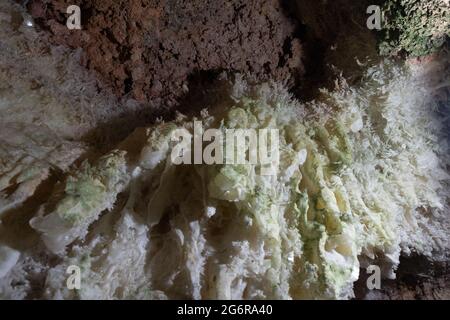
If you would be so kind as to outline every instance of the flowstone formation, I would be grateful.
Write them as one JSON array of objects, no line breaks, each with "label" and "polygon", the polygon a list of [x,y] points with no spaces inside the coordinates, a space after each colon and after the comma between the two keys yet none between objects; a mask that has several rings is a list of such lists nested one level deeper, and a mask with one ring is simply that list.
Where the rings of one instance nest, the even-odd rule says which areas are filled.
[{"label": "flowstone formation", "polygon": [[[380,266],[384,277],[394,278],[401,254],[417,253],[432,259],[445,259],[449,243],[447,149],[445,144],[448,106],[439,107],[440,100],[435,100],[443,85],[442,77],[434,77],[441,64],[435,65],[433,70],[400,66],[386,62],[370,70],[362,87],[348,87],[342,79],[333,92],[324,91],[318,100],[307,105],[297,103],[281,86],[274,83],[252,87],[237,79],[229,92],[234,103],[214,106],[196,118],[180,116],[174,121],[158,123],[146,128],[140,128],[106,154],[92,157],[74,165],[70,171],[54,183],[43,203],[35,203],[32,214],[17,222],[14,211],[10,211],[2,227],[8,232],[16,224],[29,224],[29,236],[35,240],[22,248],[17,247],[13,232],[0,249],[4,258],[0,287],[2,298],[25,297],[80,299],[174,299],[343,299],[353,297],[353,284],[359,277],[359,269],[373,263]],[[205,129],[279,129],[279,160],[274,162],[275,174],[261,175],[261,164],[175,164],[172,154],[180,142],[172,136],[175,131],[182,130],[191,138],[194,134],[194,120],[201,121]],[[84,280],[79,290],[69,290],[66,285],[67,271],[70,266],[78,267]],[[193,147],[187,142],[184,150]],[[248,143],[243,151],[250,152]]]}]

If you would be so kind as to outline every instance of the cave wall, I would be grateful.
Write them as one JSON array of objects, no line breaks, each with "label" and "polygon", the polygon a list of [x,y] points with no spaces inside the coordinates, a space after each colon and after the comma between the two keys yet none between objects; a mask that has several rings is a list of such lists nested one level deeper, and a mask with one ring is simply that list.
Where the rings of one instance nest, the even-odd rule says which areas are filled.
[{"label": "cave wall", "polygon": [[[85,55],[84,63],[88,68],[97,72],[104,83],[111,87],[118,96],[129,95],[141,102],[148,103],[156,107],[170,108],[178,104],[178,99],[189,90],[189,77],[198,73],[208,71],[213,72],[228,71],[246,73],[257,81],[273,79],[292,85],[302,76],[302,44],[297,34],[298,22],[291,18],[280,1],[234,0],[230,1],[204,0],[183,1],[171,0],[100,0],[30,0],[27,7],[40,26],[50,32],[54,43],[67,45],[71,47],[84,49]],[[82,16],[82,30],[69,30],[65,25],[67,17],[66,10],[69,4],[80,5]]]}]

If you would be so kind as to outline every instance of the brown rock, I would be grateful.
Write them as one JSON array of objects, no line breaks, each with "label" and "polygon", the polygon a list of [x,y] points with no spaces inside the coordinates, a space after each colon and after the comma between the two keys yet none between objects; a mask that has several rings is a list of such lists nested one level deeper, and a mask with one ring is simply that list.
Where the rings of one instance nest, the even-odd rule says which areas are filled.
[{"label": "brown rock", "polygon": [[[302,53],[300,41],[296,35],[298,25],[291,19],[278,0],[233,0],[229,1],[215,0],[53,0],[30,0],[28,7],[31,13],[38,21],[42,27],[50,31],[54,42],[84,49],[86,56],[85,61],[88,68],[97,71],[102,81],[112,87],[118,96],[129,95],[142,102],[151,102],[154,106],[156,101],[161,101],[163,107],[178,101],[183,94],[190,75],[204,71],[224,71],[241,72],[249,75],[250,80],[260,80],[276,79],[292,85],[300,77],[303,70],[301,60]],[[69,4],[79,5],[82,13],[82,30],[68,30],[65,26],[67,16],[65,12]]]}]

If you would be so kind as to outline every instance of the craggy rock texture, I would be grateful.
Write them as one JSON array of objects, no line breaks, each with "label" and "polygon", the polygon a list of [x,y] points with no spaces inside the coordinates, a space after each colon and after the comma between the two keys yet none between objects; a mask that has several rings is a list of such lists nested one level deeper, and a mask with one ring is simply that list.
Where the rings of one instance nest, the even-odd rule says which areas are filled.
[{"label": "craggy rock texture", "polygon": [[[130,134],[136,127],[146,125],[150,120],[161,116],[160,110],[147,108],[126,97],[119,99],[101,85],[95,75],[81,66],[82,56],[81,49],[72,50],[63,46],[56,46],[49,43],[48,32],[42,32],[35,25],[29,26],[30,19],[21,6],[9,1],[0,1],[0,122],[27,125],[47,127],[54,134],[47,134],[43,136],[52,136],[71,141],[81,141],[97,148],[108,148],[108,145],[114,145]],[[17,129],[24,135],[23,129]],[[1,125],[0,131],[6,126]]]},{"label": "craggy rock texture", "polygon": [[360,273],[361,277],[355,284],[355,293],[358,299],[374,299],[379,300],[383,299],[398,300],[446,300],[450,299],[450,266],[448,261],[430,261],[421,256],[414,255],[410,257],[401,257],[399,268],[397,271],[397,278],[394,280],[383,279],[381,282],[381,290],[377,290],[371,291],[367,289],[366,283],[368,275],[363,269]]},{"label": "craggy rock texture", "polygon": [[[177,104],[178,98],[188,90],[189,76],[202,71],[235,71],[249,74],[256,80],[276,79],[292,84],[301,74],[302,67],[301,60],[302,51],[300,41],[296,36],[297,26],[295,21],[289,18],[279,0],[264,1],[252,0],[234,0],[230,1],[208,0],[183,1],[171,0],[31,0],[28,4],[28,8],[32,15],[43,28],[48,28],[53,35],[53,41],[73,47],[81,47],[86,51],[86,66],[98,72],[103,80],[114,89],[117,95],[122,96],[130,93],[138,101],[152,103],[155,107],[164,106],[169,108]],[[66,8],[71,4],[79,5],[82,12],[82,30],[69,30],[66,26]]]}]

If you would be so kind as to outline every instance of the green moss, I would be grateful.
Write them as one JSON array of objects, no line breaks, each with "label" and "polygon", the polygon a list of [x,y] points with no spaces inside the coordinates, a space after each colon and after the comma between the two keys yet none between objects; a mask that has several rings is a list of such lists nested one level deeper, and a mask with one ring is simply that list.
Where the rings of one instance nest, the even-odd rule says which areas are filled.
[{"label": "green moss", "polygon": [[437,51],[444,43],[450,34],[449,22],[450,20],[450,12],[448,2],[445,0],[389,0],[384,2],[382,9],[384,16],[382,35],[379,47],[380,53],[385,55],[405,52],[411,56],[423,56]]}]

